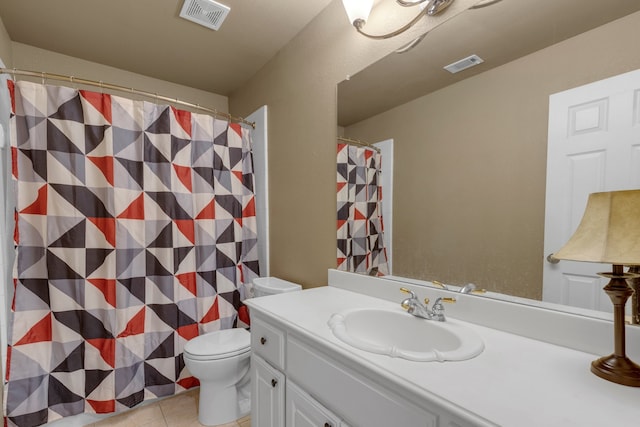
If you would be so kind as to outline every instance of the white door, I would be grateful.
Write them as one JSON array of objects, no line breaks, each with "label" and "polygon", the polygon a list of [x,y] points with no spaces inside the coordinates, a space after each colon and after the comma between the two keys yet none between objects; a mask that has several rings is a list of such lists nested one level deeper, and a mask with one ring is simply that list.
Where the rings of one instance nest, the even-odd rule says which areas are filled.
[{"label": "white door", "polygon": [[[573,233],[581,220],[588,196],[591,192],[634,189],[640,188],[640,70],[638,70],[559,93],[550,95],[544,250],[546,256],[560,249]],[[612,311],[611,301],[601,289],[609,280],[600,277],[595,273],[611,271],[610,265],[565,261],[554,264],[545,259],[544,263],[543,301],[603,311]]]}]

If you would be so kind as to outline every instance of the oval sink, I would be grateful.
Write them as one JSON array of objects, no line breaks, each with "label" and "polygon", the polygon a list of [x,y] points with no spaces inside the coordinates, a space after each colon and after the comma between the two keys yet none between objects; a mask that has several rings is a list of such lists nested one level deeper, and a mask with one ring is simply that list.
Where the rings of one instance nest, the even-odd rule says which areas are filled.
[{"label": "oval sink", "polygon": [[419,318],[402,311],[398,311],[378,309],[352,309],[331,315],[328,324],[335,337],[345,343],[364,351],[396,357],[414,361],[432,361],[465,360],[475,357],[483,351],[484,347],[482,339],[473,331],[453,321],[440,322]]}]

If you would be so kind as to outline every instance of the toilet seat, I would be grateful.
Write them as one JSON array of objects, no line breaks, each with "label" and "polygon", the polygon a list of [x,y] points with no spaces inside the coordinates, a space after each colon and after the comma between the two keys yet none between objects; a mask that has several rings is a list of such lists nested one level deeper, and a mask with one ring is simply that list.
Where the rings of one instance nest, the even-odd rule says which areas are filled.
[{"label": "toilet seat", "polygon": [[250,352],[250,333],[244,329],[239,328],[229,329],[216,331],[201,335],[192,339],[185,344],[184,351],[184,356],[194,360],[212,360],[228,358]]}]

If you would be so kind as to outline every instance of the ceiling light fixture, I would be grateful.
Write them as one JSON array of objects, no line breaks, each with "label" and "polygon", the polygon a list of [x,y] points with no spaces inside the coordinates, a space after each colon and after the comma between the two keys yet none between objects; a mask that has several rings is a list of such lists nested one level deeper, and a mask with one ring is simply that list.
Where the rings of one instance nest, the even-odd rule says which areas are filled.
[{"label": "ceiling light fixture", "polygon": [[399,29],[389,33],[381,35],[372,35],[362,31],[373,5],[373,0],[342,0],[349,20],[359,33],[367,37],[374,39],[385,39],[393,37],[403,33],[409,29],[419,21],[424,15],[433,16],[439,14],[449,6],[454,0],[418,0],[414,1],[396,0],[396,3],[404,7],[408,7],[419,6],[421,10],[415,18]]}]

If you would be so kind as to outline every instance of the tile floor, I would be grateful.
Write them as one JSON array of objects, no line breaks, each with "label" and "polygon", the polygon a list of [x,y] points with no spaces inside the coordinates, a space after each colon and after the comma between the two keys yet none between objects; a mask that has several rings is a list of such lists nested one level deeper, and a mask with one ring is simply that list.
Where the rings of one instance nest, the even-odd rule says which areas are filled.
[{"label": "tile floor", "polygon": [[[95,423],[90,424],[84,427],[203,427],[198,421],[198,402],[199,390],[197,389],[192,391],[186,392],[173,397],[110,417]],[[225,424],[219,427],[251,427],[250,417],[248,416],[234,422]]]}]

